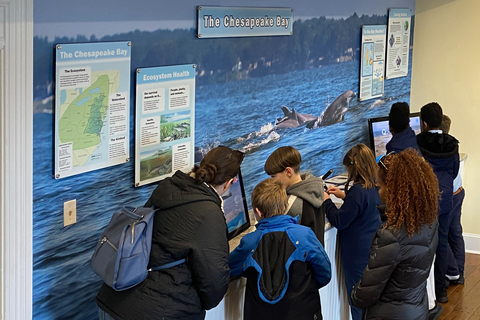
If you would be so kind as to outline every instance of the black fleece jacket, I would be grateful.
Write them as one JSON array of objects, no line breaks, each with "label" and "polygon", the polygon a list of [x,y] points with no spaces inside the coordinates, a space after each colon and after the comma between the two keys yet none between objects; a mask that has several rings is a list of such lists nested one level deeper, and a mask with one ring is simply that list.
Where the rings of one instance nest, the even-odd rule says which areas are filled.
[{"label": "black fleece jacket", "polygon": [[161,181],[145,205],[161,209],[155,213],[149,267],[159,266],[177,260],[187,258],[187,262],[165,270],[150,272],[147,278],[140,284],[128,290],[118,292],[103,284],[96,298],[98,306],[116,319],[204,319],[206,310],[213,308],[220,302],[227,290],[229,282],[227,225],[221,208],[221,200],[215,190],[206,184],[197,185],[192,178],[178,170],[174,176]]}]

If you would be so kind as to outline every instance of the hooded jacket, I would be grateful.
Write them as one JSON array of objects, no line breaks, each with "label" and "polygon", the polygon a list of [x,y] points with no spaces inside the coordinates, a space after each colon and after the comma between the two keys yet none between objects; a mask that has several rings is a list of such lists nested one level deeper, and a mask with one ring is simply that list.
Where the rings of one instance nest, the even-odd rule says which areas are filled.
[{"label": "hooded jacket", "polygon": [[230,254],[229,263],[232,276],[241,275],[247,277],[244,311],[244,320],[259,319],[263,320],[270,319],[280,320],[301,319],[321,319],[321,310],[318,289],[329,283],[331,276],[331,267],[329,259],[319,241],[311,229],[297,224],[297,219],[287,215],[282,215],[264,219],[257,224],[257,230],[243,237],[238,247]]},{"label": "hooded jacket", "polygon": [[287,195],[296,197],[288,211],[287,214],[293,217],[299,216],[299,224],[309,227],[313,230],[319,241],[324,245],[325,213],[325,207],[323,206],[324,198],[324,187],[323,180],[309,173],[301,174],[302,181],[294,184],[286,189]]},{"label": "hooded jacket", "polygon": [[428,312],[428,300],[426,292],[426,281],[429,275],[438,242],[438,222],[436,221],[430,226],[425,224],[419,232],[409,237],[405,225],[397,231],[391,227],[378,229],[372,242],[368,264],[359,283],[354,286],[351,296],[352,305],[364,309],[364,319],[387,320],[423,320],[427,318]]},{"label": "hooded jacket", "polygon": [[439,204],[440,208],[440,214],[446,214],[451,211],[453,204],[453,181],[457,175],[459,170],[459,165],[458,140],[449,134],[441,133],[423,132],[417,135],[417,142],[420,150],[426,161],[430,163],[437,177],[441,194],[441,199]]},{"label": "hooded jacket", "polygon": [[165,270],[150,272],[144,281],[131,289],[117,292],[104,284],[95,299],[100,308],[116,319],[204,319],[206,310],[213,308],[221,301],[227,290],[229,282],[227,226],[221,207],[221,199],[215,190],[205,183],[199,185],[187,174],[177,171],[174,176],[160,182],[145,205],[161,209],[155,212],[149,268],[158,266],[187,257],[187,262]]},{"label": "hooded jacket", "polygon": [[414,130],[410,126],[404,130],[398,133],[396,133],[386,145],[386,150],[387,154],[393,151],[398,153],[408,148],[412,148],[418,152],[419,150],[416,137]]}]

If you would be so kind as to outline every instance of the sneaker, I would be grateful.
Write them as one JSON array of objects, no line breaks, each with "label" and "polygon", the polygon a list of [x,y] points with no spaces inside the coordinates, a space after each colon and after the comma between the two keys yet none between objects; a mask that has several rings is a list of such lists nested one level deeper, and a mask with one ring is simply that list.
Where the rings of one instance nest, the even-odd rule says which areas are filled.
[{"label": "sneaker", "polygon": [[435,320],[440,316],[443,311],[443,307],[440,304],[436,303],[435,302],[435,306],[433,309],[429,310],[428,315],[428,320]]},{"label": "sneaker", "polygon": [[463,285],[465,282],[464,276],[462,273],[457,280],[451,280],[449,281],[450,285]]},{"label": "sneaker", "polygon": [[447,303],[448,301],[447,293],[445,289],[444,288],[443,292],[439,293],[436,293],[436,301],[440,303]]}]

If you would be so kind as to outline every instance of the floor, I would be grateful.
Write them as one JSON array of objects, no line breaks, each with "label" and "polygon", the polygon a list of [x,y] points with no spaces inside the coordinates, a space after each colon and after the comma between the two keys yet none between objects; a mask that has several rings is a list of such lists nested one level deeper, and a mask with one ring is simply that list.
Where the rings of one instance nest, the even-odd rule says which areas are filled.
[{"label": "floor", "polygon": [[447,291],[449,302],[441,305],[445,309],[438,319],[439,320],[480,320],[480,255],[470,254],[466,254],[465,275],[465,285],[452,286]]}]

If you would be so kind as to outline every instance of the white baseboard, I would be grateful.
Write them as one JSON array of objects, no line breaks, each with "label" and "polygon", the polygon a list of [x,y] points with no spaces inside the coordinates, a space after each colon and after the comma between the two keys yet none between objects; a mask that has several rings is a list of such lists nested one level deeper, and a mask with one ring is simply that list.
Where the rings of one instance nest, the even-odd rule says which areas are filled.
[{"label": "white baseboard", "polygon": [[464,233],[463,236],[464,236],[465,246],[465,251],[468,253],[476,254],[480,254],[480,235],[476,234]]}]

